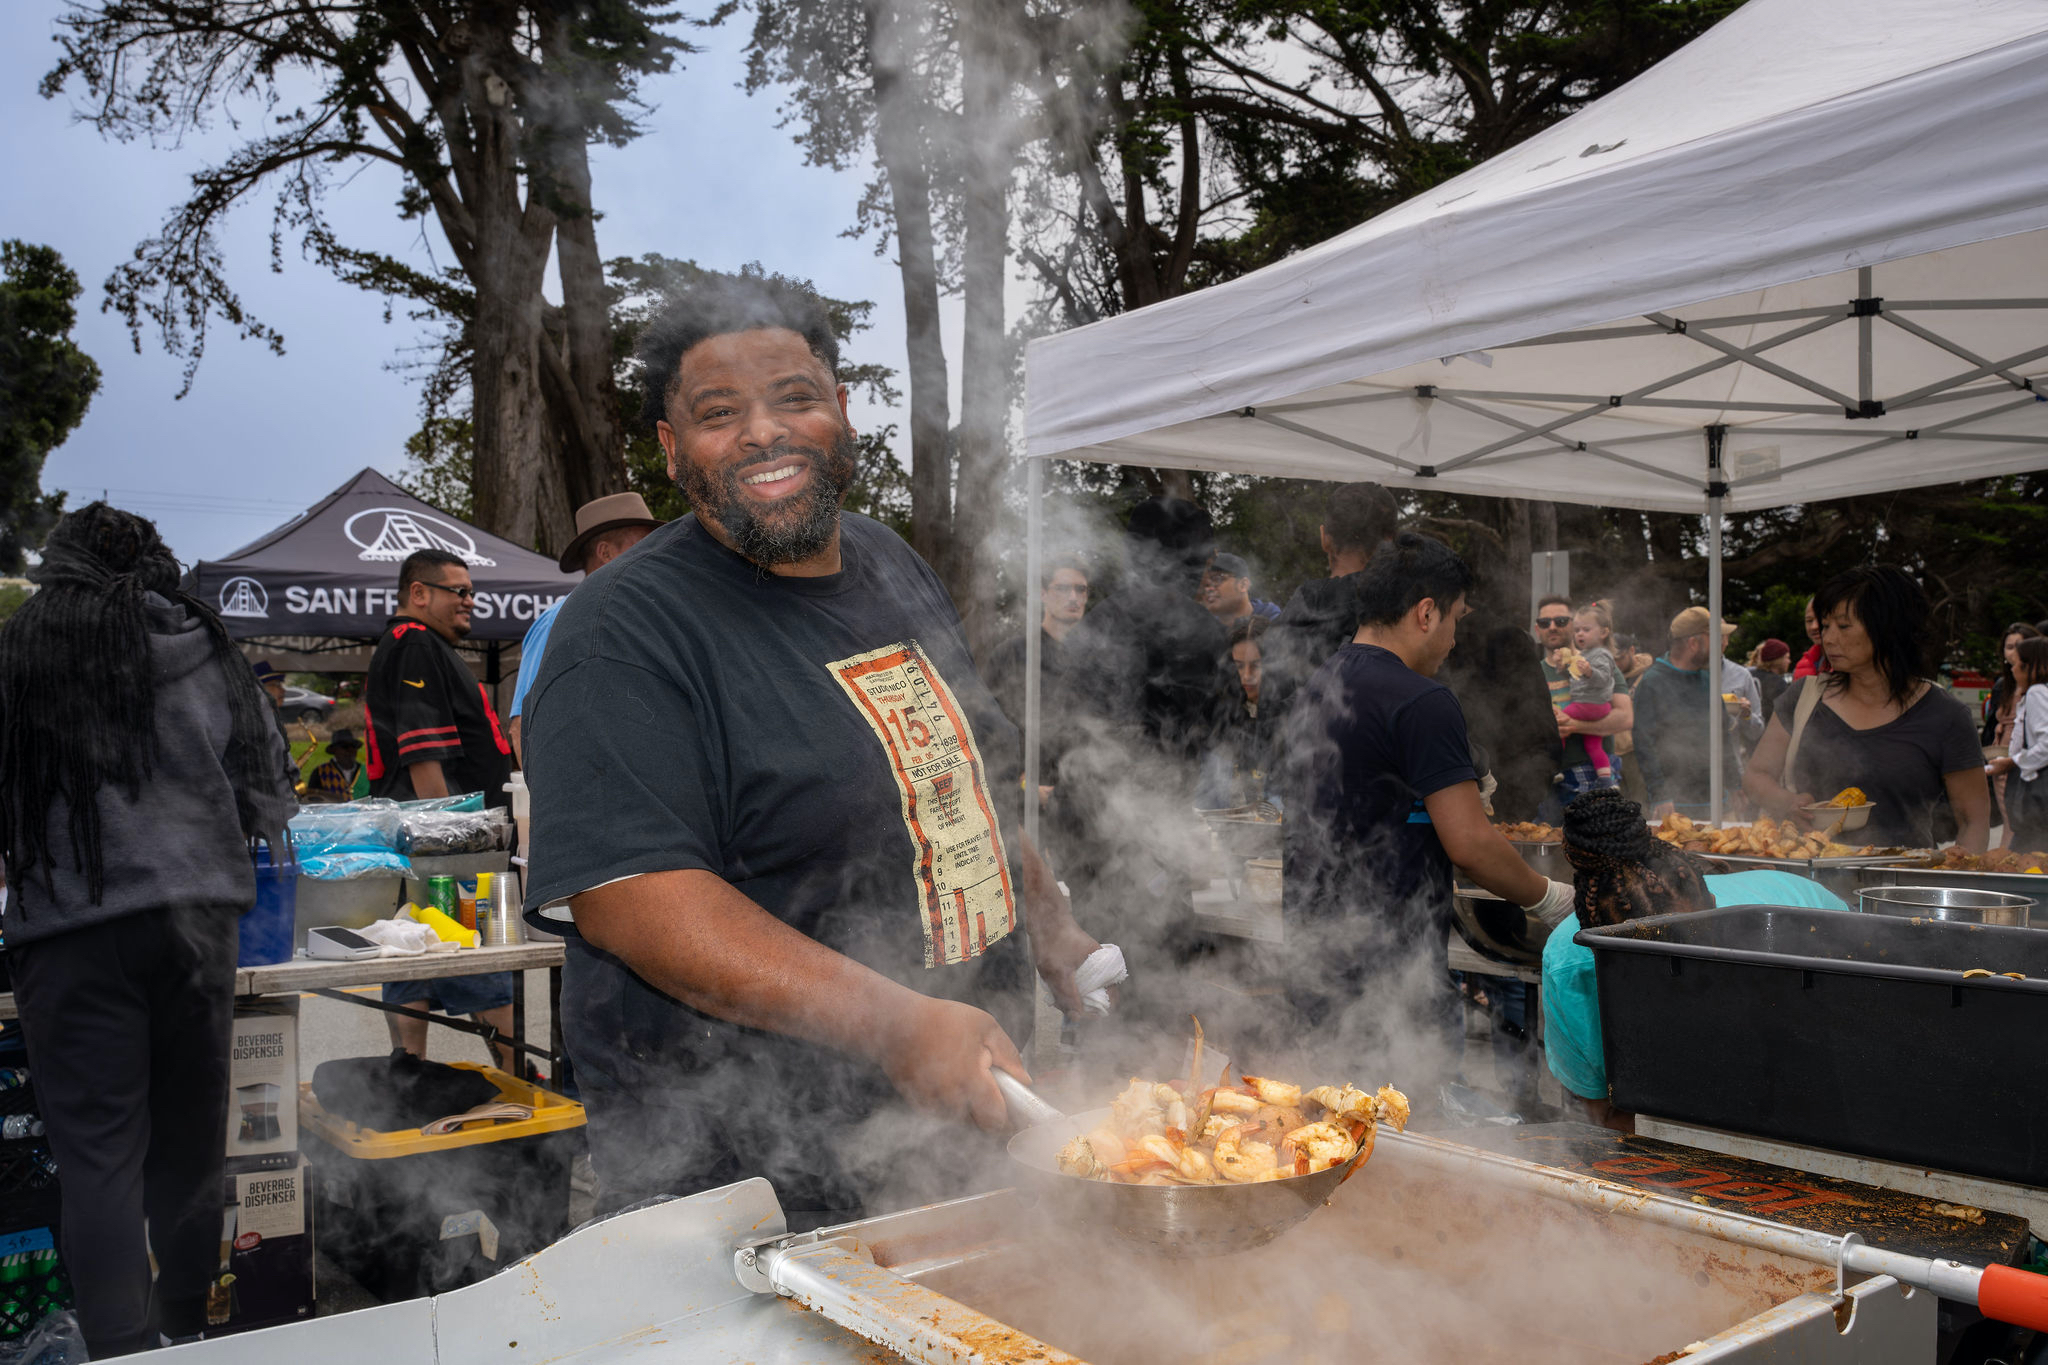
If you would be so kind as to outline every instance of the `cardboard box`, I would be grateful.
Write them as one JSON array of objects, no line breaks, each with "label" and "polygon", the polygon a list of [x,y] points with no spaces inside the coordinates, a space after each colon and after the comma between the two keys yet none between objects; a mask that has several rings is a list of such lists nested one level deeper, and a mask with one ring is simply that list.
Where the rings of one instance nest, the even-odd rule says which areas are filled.
[{"label": "cardboard box", "polygon": [[217,1271],[208,1295],[208,1335],[230,1333],[311,1318],[315,1303],[313,1218],[304,1160],[296,1158],[288,1169],[244,1172],[227,1176],[222,1227],[223,1268]]},{"label": "cardboard box", "polygon": [[239,1172],[265,1167],[288,1168],[294,1163],[298,1145],[298,1057],[297,1018],[293,1013],[250,1007],[235,1012],[230,1056],[229,1105],[226,1145],[229,1170]]}]

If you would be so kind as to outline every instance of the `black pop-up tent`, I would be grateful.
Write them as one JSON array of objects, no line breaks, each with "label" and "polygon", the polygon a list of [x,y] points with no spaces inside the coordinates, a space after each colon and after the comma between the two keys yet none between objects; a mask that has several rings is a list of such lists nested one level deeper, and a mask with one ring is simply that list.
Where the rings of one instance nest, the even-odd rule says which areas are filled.
[{"label": "black pop-up tent", "polygon": [[431,548],[452,552],[467,561],[477,592],[471,641],[519,641],[540,611],[570,593],[582,575],[561,573],[554,561],[439,512],[368,468],[302,515],[222,559],[195,565],[195,596],[216,606],[235,638],[320,637],[362,640],[375,638],[396,608],[399,564],[414,551]]}]

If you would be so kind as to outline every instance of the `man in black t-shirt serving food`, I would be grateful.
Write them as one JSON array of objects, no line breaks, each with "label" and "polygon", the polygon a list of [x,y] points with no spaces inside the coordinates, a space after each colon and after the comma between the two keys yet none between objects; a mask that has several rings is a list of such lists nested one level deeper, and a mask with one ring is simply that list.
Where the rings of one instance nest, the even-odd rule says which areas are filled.
[{"label": "man in black t-shirt serving food", "polygon": [[1284,891],[1290,942],[1299,936],[1307,951],[1290,991],[1304,1035],[1344,1049],[1386,1050],[1417,1068],[1456,1056],[1449,1026],[1457,1004],[1446,961],[1454,863],[1473,882],[1555,925],[1572,909],[1573,888],[1533,872],[1488,820],[1482,806],[1463,712],[1453,694],[1434,677],[1451,651],[1473,579],[1467,566],[1443,543],[1409,531],[1379,552],[1357,578],[1359,630],[1311,678],[1289,726],[1292,789],[1284,832]]},{"label": "man in black t-shirt serving food", "polygon": [[838,507],[854,473],[854,445],[829,317],[810,290],[778,278],[712,276],[691,286],[642,337],[650,421],[692,510],[597,571],[564,605],[527,703],[533,839],[528,915],[567,905],[573,913],[562,1000],[565,1035],[585,1101],[601,1211],[759,1175],[771,1180],[793,1229],[851,1217],[886,1200],[944,1193],[958,1155],[991,1150],[954,1121],[1000,1128],[1006,1111],[990,1069],[1026,1076],[1016,1043],[1029,1019],[1033,968],[1074,1013],[1073,969],[1099,945],[1077,927],[1045,864],[1020,836],[1019,737],[975,671],[958,619],[939,580],[894,532]]},{"label": "man in black t-shirt serving food", "polygon": [[[505,806],[510,799],[503,789],[511,774],[510,748],[487,691],[452,647],[470,632],[474,591],[466,561],[447,551],[424,548],[406,557],[399,570],[398,613],[389,619],[372,655],[365,692],[366,727],[369,739],[367,770],[372,796],[406,800],[481,792],[487,805]],[[511,973],[501,972],[384,985],[383,1000],[410,1008],[470,1016],[510,1036],[513,1026]],[[426,1023],[421,1019],[387,1015],[393,1043],[418,1056],[426,1055]],[[519,1075],[515,1052],[501,1045],[495,1049],[500,1066]]]}]

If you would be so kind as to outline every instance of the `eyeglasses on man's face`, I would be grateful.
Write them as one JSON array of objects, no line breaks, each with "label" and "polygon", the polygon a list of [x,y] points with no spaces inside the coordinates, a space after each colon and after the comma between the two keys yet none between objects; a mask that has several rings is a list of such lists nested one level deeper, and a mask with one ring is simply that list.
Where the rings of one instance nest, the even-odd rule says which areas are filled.
[{"label": "eyeglasses on man's face", "polygon": [[1570,625],[1572,619],[1568,614],[1558,616],[1540,616],[1536,618],[1536,624],[1540,627],[1562,627]]},{"label": "eyeglasses on man's face", "polygon": [[417,580],[424,586],[452,594],[459,600],[466,603],[473,603],[477,594],[473,587],[455,587],[423,580]]}]

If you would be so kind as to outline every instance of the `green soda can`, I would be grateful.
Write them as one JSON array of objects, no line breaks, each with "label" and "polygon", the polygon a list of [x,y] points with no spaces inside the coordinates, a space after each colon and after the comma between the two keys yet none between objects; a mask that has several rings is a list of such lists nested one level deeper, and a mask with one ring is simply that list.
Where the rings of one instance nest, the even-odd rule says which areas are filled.
[{"label": "green soda can", "polygon": [[440,910],[454,920],[458,911],[458,894],[456,880],[453,876],[437,875],[429,878],[427,886],[429,906]]}]

